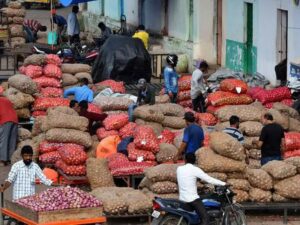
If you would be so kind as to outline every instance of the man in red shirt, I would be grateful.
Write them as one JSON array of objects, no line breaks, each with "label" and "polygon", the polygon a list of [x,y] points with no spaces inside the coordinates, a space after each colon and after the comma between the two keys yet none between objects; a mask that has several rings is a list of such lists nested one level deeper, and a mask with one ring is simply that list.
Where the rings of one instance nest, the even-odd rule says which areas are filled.
[{"label": "man in red shirt", "polygon": [[45,32],[47,31],[47,27],[40,24],[37,20],[31,19],[25,19],[23,23],[24,28],[27,35],[28,42],[34,42],[38,39],[37,34],[40,30],[41,32]]},{"label": "man in red shirt", "polygon": [[11,157],[16,148],[17,143],[18,131],[18,118],[16,112],[13,107],[13,105],[7,98],[0,96],[0,163],[5,165],[8,164]]}]

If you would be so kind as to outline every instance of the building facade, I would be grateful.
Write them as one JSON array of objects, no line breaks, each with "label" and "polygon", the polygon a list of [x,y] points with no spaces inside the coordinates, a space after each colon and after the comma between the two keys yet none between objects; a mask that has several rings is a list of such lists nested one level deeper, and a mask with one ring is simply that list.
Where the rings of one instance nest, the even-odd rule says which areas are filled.
[{"label": "building facade", "polygon": [[120,15],[126,15],[128,27],[133,30],[140,24],[144,24],[147,30],[156,37],[154,43],[160,43],[166,52],[186,54],[189,59],[189,67],[192,71],[193,59],[205,59],[211,64],[217,64],[236,71],[241,71],[248,74],[259,72],[268,78],[273,83],[277,82],[274,69],[276,64],[286,58],[288,64],[300,55],[300,7],[297,0],[96,0],[88,3],[87,10],[83,12],[86,29],[91,32],[97,31],[98,22],[103,21],[109,26],[113,28],[120,26]]}]

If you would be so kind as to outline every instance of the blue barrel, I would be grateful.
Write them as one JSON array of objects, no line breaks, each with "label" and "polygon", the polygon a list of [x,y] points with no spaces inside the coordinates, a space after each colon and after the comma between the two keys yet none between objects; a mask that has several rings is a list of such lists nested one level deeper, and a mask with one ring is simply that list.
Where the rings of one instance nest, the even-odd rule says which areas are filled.
[{"label": "blue barrel", "polygon": [[60,3],[65,7],[67,7],[71,5],[75,5],[79,3],[85,3],[91,1],[95,1],[93,0],[60,0]]}]

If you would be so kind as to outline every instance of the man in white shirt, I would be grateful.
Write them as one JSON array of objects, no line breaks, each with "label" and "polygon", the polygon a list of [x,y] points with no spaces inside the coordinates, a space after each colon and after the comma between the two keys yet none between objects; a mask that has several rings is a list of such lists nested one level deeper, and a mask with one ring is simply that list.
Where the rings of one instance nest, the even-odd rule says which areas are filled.
[{"label": "man in white shirt", "polygon": [[197,112],[204,113],[205,111],[205,100],[204,95],[206,91],[206,87],[204,77],[203,79],[203,74],[206,73],[207,73],[208,67],[208,65],[206,61],[200,61],[195,65],[196,69],[192,74],[191,87],[191,95],[193,107],[193,110]]},{"label": "man in white shirt", "polygon": [[185,157],[186,164],[177,168],[177,178],[179,189],[179,200],[187,203],[194,208],[197,213],[201,219],[201,225],[205,225],[209,224],[209,219],[205,208],[199,195],[197,191],[197,179],[201,180],[214,185],[218,185],[223,186],[227,184],[219,180],[211,177],[198,167],[194,166],[196,159],[194,154],[188,153]]},{"label": "man in white shirt", "polygon": [[17,200],[17,199],[35,194],[35,181],[38,177],[42,183],[48,186],[52,186],[52,181],[46,178],[39,166],[36,163],[32,162],[33,152],[32,147],[27,145],[22,148],[21,153],[23,160],[19,161],[13,165],[5,182],[0,188],[0,192],[3,192],[13,184],[13,200]]},{"label": "man in white shirt", "polygon": [[79,38],[80,30],[80,29],[78,20],[77,15],[79,11],[78,5],[77,7],[76,5],[72,7],[72,12],[68,15],[67,22],[67,31],[69,38],[70,45],[71,44],[80,42],[80,36]]}]

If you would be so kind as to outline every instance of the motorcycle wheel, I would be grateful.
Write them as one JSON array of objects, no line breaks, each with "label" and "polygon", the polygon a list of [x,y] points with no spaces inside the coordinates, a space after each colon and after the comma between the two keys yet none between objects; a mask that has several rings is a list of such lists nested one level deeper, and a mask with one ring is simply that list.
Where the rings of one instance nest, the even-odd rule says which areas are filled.
[{"label": "motorcycle wheel", "polygon": [[159,225],[188,225],[188,224],[185,219],[182,219],[181,223],[179,224],[178,224],[180,220],[180,217],[178,216],[168,214],[166,215],[165,215],[161,222],[160,221]]},{"label": "motorcycle wheel", "polygon": [[223,220],[223,225],[246,225],[246,218],[244,213],[240,208],[233,205],[234,206],[228,206],[225,210]]}]

